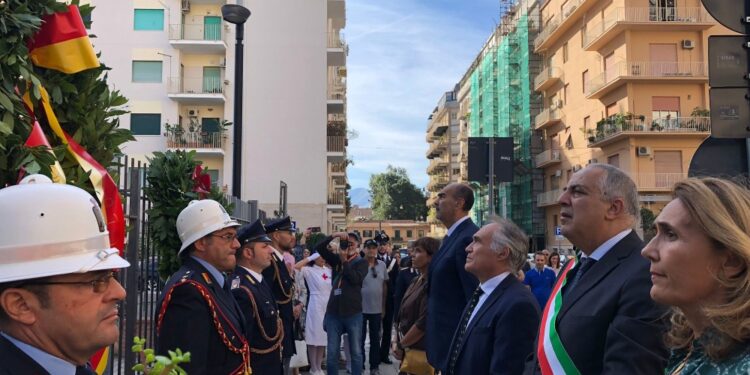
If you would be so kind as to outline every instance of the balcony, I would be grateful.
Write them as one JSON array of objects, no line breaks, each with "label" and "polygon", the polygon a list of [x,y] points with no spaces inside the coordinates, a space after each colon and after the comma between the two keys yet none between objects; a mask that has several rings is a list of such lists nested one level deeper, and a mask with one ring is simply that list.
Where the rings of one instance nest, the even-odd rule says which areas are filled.
[{"label": "balcony", "polygon": [[570,0],[565,4],[560,13],[556,14],[543,28],[534,41],[534,52],[538,53],[548,50],[553,44],[553,42],[560,38],[563,34],[573,26],[578,25],[577,20],[588,11],[598,1],[594,0]]},{"label": "balcony", "polygon": [[688,178],[687,173],[631,173],[629,174],[635,183],[639,191],[661,191],[666,192],[670,191],[673,185],[678,182]]},{"label": "balcony", "polygon": [[447,137],[444,136],[440,138],[431,142],[426,155],[427,158],[430,159],[440,155],[447,147],[448,141]]},{"label": "balcony", "polygon": [[611,92],[615,89],[628,82],[647,81],[651,81],[658,80],[666,83],[670,82],[679,83],[706,82],[708,78],[707,75],[707,64],[703,62],[636,62],[628,61],[618,63],[610,70],[604,72],[588,81],[586,85],[586,95],[587,99],[598,99]]},{"label": "balcony", "polygon": [[346,191],[340,190],[338,191],[330,192],[327,199],[328,209],[343,209],[346,203],[346,199],[345,192]]},{"label": "balcony", "polygon": [[558,164],[561,162],[561,154],[560,150],[550,149],[551,150],[546,150],[535,157],[536,165],[537,168],[544,168],[551,165]]},{"label": "balcony", "polygon": [[427,169],[427,173],[431,175],[438,171],[442,170],[443,169],[447,169],[448,165],[448,161],[444,158],[436,158],[431,160],[429,164]]},{"label": "balcony", "polygon": [[224,82],[221,77],[207,76],[199,77],[169,78],[168,87],[168,97],[178,102],[187,104],[200,105],[216,105],[225,103],[224,88]]},{"label": "balcony", "polygon": [[327,156],[331,159],[344,159],[345,155],[347,140],[345,136],[327,136]]},{"label": "balcony", "polygon": [[535,77],[534,82],[534,89],[539,92],[543,91],[551,87],[555,84],[563,80],[563,74],[561,69],[556,67],[547,67]]},{"label": "balcony", "polygon": [[443,188],[450,182],[448,175],[435,175],[430,177],[430,181],[428,183],[426,187],[428,191],[437,193]]},{"label": "balcony", "polygon": [[345,23],[346,19],[345,14],[345,0],[327,0],[327,16],[332,22],[332,27],[336,29],[340,29],[345,28]]},{"label": "balcony", "polygon": [[549,191],[542,193],[537,195],[537,207],[544,207],[557,205],[559,197],[563,194],[563,189],[557,189]]},{"label": "balcony", "polygon": [[708,29],[717,23],[702,7],[656,8],[642,8],[629,8],[617,8],[605,17],[604,21],[588,29],[584,38],[584,49],[588,51],[597,51],[606,45],[622,32],[626,30],[641,31],[698,31]]},{"label": "balcony", "polygon": [[597,123],[597,128],[594,134],[589,135],[589,142],[588,147],[603,147],[628,137],[639,136],[666,136],[672,138],[679,136],[686,137],[692,137],[701,139],[710,135],[711,131],[711,122],[710,117],[686,117],[653,119],[643,117],[642,121],[640,118],[628,119],[620,115],[616,115]]},{"label": "balcony", "polygon": [[338,82],[329,84],[327,90],[327,110],[329,114],[340,114],[344,113],[345,109],[346,90],[346,86],[343,82]]},{"label": "balcony", "polygon": [[186,54],[225,54],[226,50],[226,34],[225,29],[220,22],[219,24],[175,24],[169,25],[169,42],[172,47],[180,50]]},{"label": "balcony", "polygon": [[541,112],[535,117],[535,129],[539,130],[561,122],[562,120],[560,111],[556,109],[546,109]]},{"label": "balcony", "polygon": [[224,134],[217,132],[195,132],[177,133],[171,132],[167,134],[167,149],[174,150],[195,151],[200,154],[217,154],[224,155],[224,146],[226,138]]},{"label": "balcony", "polygon": [[344,39],[344,36],[338,32],[329,32],[327,39],[327,66],[346,66],[346,56],[348,53],[348,47]]},{"label": "balcony", "polygon": [[328,174],[333,177],[338,177],[347,175],[346,174],[346,170],[347,164],[344,162],[329,162],[328,165]]}]

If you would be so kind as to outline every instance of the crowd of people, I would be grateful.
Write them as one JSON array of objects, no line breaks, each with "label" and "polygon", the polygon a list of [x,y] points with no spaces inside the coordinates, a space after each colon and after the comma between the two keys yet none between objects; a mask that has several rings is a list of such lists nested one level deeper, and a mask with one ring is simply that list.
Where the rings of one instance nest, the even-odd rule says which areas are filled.
[{"label": "crowd of people", "polygon": [[[467,184],[450,184],[438,194],[434,212],[448,230],[443,240],[427,237],[414,241],[403,260],[384,233],[363,242],[357,233],[333,233],[317,243],[309,243],[309,230],[301,237],[307,248],[303,257],[294,257],[297,229],[289,217],[240,226],[216,201],[192,201],[177,218],[182,267],[169,278],[157,306],[155,352],[162,355],[176,348],[191,352],[190,361],[181,366],[190,374],[292,374],[300,356],[308,358],[310,374],[338,374],[343,363],[350,374],[378,374],[381,364],[397,360],[402,374],[750,374],[750,190],[736,182],[715,178],[689,178],[674,185],[671,200],[655,220],[655,237],[646,245],[635,231],[640,217],[637,187],[627,174],[611,165],[593,164],[573,174],[559,199],[561,232],[580,253],[563,261],[557,252],[536,251],[528,264],[529,237],[509,219],[495,218],[480,228],[469,217],[475,194]],[[34,174],[15,186],[0,190],[3,224],[0,228],[0,374],[93,374],[86,361],[99,349],[118,338],[117,305],[126,295],[116,277],[116,270],[129,266],[109,244],[100,209],[88,193],[75,187],[53,184],[45,177]]]}]

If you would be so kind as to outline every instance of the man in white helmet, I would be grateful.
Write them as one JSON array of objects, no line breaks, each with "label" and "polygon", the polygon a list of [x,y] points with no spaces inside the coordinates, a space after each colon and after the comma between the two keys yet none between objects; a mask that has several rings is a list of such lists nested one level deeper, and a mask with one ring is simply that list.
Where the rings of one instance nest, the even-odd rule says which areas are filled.
[{"label": "man in white helmet", "polygon": [[100,349],[114,343],[119,336],[117,303],[125,298],[126,293],[115,277],[116,270],[130,266],[109,243],[108,233],[98,204],[88,193],[76,187],[54,183],[43,175],[30,175],[18,185],[0,189],[0,313],[0,374],[47,374],[88,375],[95,374],[87,365],[87,360]]},{"label": "man in white helmet", "polygon": [[164,355],[177,348],[191,353],[190,362],[180,366],[191,375],[209,374],[214,375],[249,373],[249,347],[245,338],[246,326],[240,309],[230,291],[230,282],[224,273],[234,270],[236,263],[235,253],[240,246],[237,237],[238,223],[232,219],[221,205],[213,200],[192,201],[178,216],[176,226],[182,245],[178,253],[183,265],[167,282],[159,303],[156,319],[157,336],[156,353]]}]

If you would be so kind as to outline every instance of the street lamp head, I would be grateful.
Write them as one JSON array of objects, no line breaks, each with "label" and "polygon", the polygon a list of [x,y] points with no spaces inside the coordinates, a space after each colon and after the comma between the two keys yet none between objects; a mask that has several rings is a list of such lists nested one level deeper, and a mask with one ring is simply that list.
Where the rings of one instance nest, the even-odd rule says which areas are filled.
[{"label": "street lamp head", "polygon": [[230,23],[239,25],[240,24],[244,24],[250,16],[251,14],[250,10],[240,5],[234,4],[226,4],[221,7],[222,16],[224,20]]}]

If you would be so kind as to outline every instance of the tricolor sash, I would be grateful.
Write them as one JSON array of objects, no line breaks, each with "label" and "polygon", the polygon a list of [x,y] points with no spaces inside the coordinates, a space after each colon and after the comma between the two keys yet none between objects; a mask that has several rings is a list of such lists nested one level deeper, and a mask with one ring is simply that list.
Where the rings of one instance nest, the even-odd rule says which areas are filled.
[{"label": "tricolor sash", "polygon": [[578,261],[577,257],[573,257],[567,263],[556,283],[556,284],[544,309],[538,337],[537,354],[541,371],[543,375],[581,375],[565,349],[559,336],[555,323],[562,305],[562,287],[566,284],[569,271],[573,268]]}]

